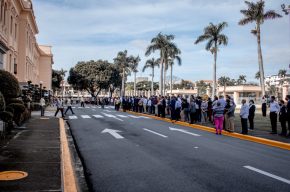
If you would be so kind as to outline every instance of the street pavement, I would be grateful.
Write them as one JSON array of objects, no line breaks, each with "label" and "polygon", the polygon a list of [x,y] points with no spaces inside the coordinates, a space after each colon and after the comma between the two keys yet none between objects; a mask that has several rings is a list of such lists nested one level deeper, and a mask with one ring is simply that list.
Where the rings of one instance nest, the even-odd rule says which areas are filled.
[{"label": "street pavement", "polygon": [[290,191],[290,151],[280,149],[225,136],[216,135],[211,133],[145,117],[138,116],[127,113],[114,111],[113,107],[107,105],[105,109],[95,106],[87,106],[86,108],[74,107],[75,115],[67,115],[68,121],[83,161],[91,191],[132,191],[137,192],[148,191],[152,192],[171,191],[236,191],[256,191]]}]

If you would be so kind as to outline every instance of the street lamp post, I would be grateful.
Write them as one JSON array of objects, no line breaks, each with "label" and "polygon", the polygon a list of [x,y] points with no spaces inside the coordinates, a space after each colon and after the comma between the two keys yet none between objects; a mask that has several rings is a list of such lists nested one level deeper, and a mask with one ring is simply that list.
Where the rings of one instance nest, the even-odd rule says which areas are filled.
[{"label": "street lamp post", "polygon": [[40,86],[40,98],[42,98],[42,89],[43,81],[41,81],[39,82]]}]

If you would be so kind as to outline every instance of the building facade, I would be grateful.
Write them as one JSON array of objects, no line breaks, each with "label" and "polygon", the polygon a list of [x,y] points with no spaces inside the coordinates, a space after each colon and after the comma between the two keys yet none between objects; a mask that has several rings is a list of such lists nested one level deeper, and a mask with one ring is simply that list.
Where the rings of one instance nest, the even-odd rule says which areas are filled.
[{"label": "building facade", "polygon": [[39,32],[35,18],[31,0],[0,0],[0,68],[10,72],[12,74],[17,78],[19,82],[24,83],[31,81],[33,85],[42,82],[43,86],[50,90],[51,90],[51,75],[53,60],[53,56],[51,50],[51,46],[42,46],[37,44],[36,36]]}]

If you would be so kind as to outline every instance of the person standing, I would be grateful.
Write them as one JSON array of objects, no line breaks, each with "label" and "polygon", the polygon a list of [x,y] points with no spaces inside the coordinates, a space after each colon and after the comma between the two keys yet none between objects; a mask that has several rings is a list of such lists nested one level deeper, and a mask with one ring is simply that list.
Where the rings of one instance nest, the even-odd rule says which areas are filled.
[{"label": "person standing", "polygon": [[207,122],[207,118],[208,108],[208,102],[204,99],[203,98],[201,105],[201,117],[202,121],[200,122],[204,123]]},{"label": "person standing", "polygon": [[72,113],[73,115],[74,113],[72,109],[72,102],[71,98],[68,98],[67,101],[67,108],[64,114],[65,116],[69,109]]},{"label": "person standing", "polygon": [[41,116],[44,116],[45,108],[45,100],[42,96],[40,100]]},{"label": "person standing", "polygon": [[196,105],[194,97],[192,96],[190,99],[189,107],[190,119],[190,124],[196,123]]},{"label": "person standing", "polygon": [[181,99],[178,97],[175,103],[175,117],[177,121],[180,121],[181,117]]},{"label": "person standing", "polygon": [[256,107],[253,100],[250,100],[249,103],[249,116],[248,118],[250,126],[249,128],[250,130],[254,130],[254,120]]},{"label": "person standing", "polygon": [[220,134],[221,136],[223,128],[224,116],[224,108],[219,101],[218,103],[217,101],[215,108],[213,110],[214,121],[216,129],[216,133],[217,135]]},{"label": "person standing", "polygon": [[83,95],[80,100],[81,102],[81,107],[85,107],[84,104],[84,100]]},{"label": "person standing", "polygon": [[56,111],[54,116],[56,117],[59,111],[61,112],[62,118],[64,118],[63,108],[63,104],[61,99],[59,98],[57,98],[56,103],[57,110]]},{"label": "person standing", "polygon": [[182,108],[184,115],[184,120],[185,122],[189,122],[189,102],[188,104],[187,99],[183,99],[182,102]]},{"label": "person standing", "polygon": [[247,124],[249,113],[249,107],[246,103],[246,101],[244,98],[242,101],[242,105],[240,111],[240,115],[242,127],[242,134],[248,134],[248,124]]},{"label": "person standing", "polygon": [[287,136],[288,137],[290,137],[290,95],[287,95],[285,99],[287,102],[286,108],[287,110],[287,114],[288,128],[289,132]]},{"label": "person standing", "polygon": [[173,121],[176,120],[176,116],[174,115],[176,115],[175,108],[176,101],[175,96],[171,96],[170,105],[171,120]]},{"label": "person standing", "polygon": [[267,100],[266,95],[262,97],[262,116],[265,117],[266,117],[267,109]]},{"label": "person standing", "polygon": [[279,105],[278,104],[275,100],[275,96],[271,96],[270,107],[270,118],[272,130],[270,133],[271,134],[277,134],[277,114],[279,113],[280,109]]},{"label": "person standing", "polygon": [[278,135],[282,136],[286,136],[287,134],[286,121],[287,123],[287,110],[285,104],[286,103],[282,100],[281,99],[279,103],[280,107],[279,115],[279,119],[281,126],[282,130],[280,134]]},{"label": "person standing", "polygon": [[209,96],[208,101],[208,118],[211,123],[213,121],[212,118],[213,120],[212,115],[212,111],[213,103],[211,98]]}]

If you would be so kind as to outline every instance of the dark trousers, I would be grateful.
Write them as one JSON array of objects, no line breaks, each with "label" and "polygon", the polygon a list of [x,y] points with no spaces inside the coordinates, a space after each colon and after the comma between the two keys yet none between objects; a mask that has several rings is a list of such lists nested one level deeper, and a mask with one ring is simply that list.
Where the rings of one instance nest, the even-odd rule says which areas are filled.
[{"label": "dark trousers", "polygon": [[197,109],[196,112],[196,117],[198,122],[201,122],[201,109]]},{"label": "dark trousers", "polygon": [[246,118],[241,118],[242,130],[242,134],[248,134],[248,122],[247,124],[248,119]]},{"label": "dark trousers", "polygon": [[171,120],[176,120],[176,114],[175,109],[171,108],[171,113],[170,111],[171,115]]},{"label": "dark trousers", "polygon": [[81,102],[81,107],[84,107],[84,102]]},{"label": "dark trousers", "polygon": [[184,110],[184,120],[185,122],[189,122],[189,118],[190,120],[189,115],[189,110],[190,109],[186,108]]},{"label": "dark trousers", "polygon": [[175,111],[175,116],[177,121],[179,121],[181,118],[181,114],[180,116],[181,110],[181,108],[176,108]]},{"label": "dark trousers", "polygon": [[68,111],[69,109],[73,115],[74,113],[71,106],[68,106],[64,114],[66,114]]},{"label": "dark trousers", "polygon": [[165,117],[165,106],[161,106],[161,114],[164,119]]},{"label": "dark trousers", "polygon": [[44,116],[45,106],[40,106],[41,112],[41,116]]},{"label": "dark trousers", "polygon": [[55,115],[56,117],[58,113],[60,110],[62,117],[64,117],[63,108],[57,108],[56,113],[55,111]]},{"label": "dark trousers", "polygon": [[254,128],[254,116],[249,116],[248,118],[250,126],[250,129],[253,130]]},{"label": "dark trousers", "polygon": [[266,117],[266,113],[267,109],[266,103],[263,103],[262,106],[262,114],[265,118]]},{"label": "dark trousers", "polygon": [[196,122],[196,116],[195,118],[196,114],[197,113],[194,113],[190,112],[190,123],[192,124]]},{"label": "dark trousers", "polygon": [[282,130],[281,135],[285,135],[286,137],[287,132],[286,121],[284,120],[282,120],[280,121]]},{"label": "dark trousers", "polygon": [[272,128],[272,132],[275,133],[277,133],[277,113],[275,112],[270,112],[270,119]]}]

